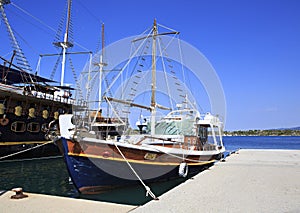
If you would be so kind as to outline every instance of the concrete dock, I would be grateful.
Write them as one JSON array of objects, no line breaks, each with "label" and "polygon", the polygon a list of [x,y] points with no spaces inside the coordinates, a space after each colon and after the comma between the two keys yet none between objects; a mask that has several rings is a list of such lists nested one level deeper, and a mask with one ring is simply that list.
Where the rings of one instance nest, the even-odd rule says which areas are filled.
[{"label": "concrete dock", "polygon": [[158,201],[151,201],[140,207],[95,201],[26,193],[30,197],[19,200],[9,199],[15,192],[9,191],[0,196],[0,212],[109,212],[133,212],[133,213],[146,212],[216,212],[300,212],[300,150],[241,150],[237,154],[233,154],[227,158],[225,162],[220,162],[189,180],[160,196]]},{"label": "concrete dock", "polygon": [[136,209],[132,212],[136,213],[141,212],[200,212],[244,212],[281,212],[300,212],[300,150],[241,150],[237,154],[233,154],[225,160],[227,162],[219,162],[214,166],[159,197],[160,201],[152,201]]},{"label": "concrete dock", "polygon": [[104,212],[123,213],[128,212],[136,207],[134,206],[119,204],[104,202],[95,201],[62,197],[38,194],[23,192],[29,197],[21,199],[10,199],[11,196],[16,194],[12,191],[9,191],[4,194],[0,196],[0,213],[71,213],[82,213],[86,212],[90,213],[99,212]]}]

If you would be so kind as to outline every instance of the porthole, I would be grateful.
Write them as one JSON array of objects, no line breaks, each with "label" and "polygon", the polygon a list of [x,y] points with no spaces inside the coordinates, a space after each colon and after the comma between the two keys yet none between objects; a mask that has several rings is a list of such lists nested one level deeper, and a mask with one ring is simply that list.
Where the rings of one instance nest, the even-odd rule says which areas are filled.
[{"label": "porthole", "polygon": [[17,122],[13,122],[11,125],[11,130],[15,132],[25,132],[26,130],[26,123],[21,121],[15,121]]},{"label": "porthole", "polygon": [[40,124],[35,122],[30,122],[32,123],[28,123],[27,127],[27,131],[31,132],[36,133],[40,131]]}]

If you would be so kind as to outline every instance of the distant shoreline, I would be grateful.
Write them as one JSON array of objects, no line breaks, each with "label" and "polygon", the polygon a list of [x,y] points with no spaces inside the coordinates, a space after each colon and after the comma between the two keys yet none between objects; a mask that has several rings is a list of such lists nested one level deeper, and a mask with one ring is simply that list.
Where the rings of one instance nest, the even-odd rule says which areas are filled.
[{"label": "distant shoreline", "polygon": [[300,136],[300,130],[298,129],[275,129],[271,130],[246,130],[228,131],[224,131],[224,136]]},{"label": "distant shoreline", "polygon": [[300,135],[229,135],[225,134],[222,136],[231,137],[239,136],[244,137],[260,137],[258,136],[265,137],[276,137],[280,136],[285,137],[300,137]]}]

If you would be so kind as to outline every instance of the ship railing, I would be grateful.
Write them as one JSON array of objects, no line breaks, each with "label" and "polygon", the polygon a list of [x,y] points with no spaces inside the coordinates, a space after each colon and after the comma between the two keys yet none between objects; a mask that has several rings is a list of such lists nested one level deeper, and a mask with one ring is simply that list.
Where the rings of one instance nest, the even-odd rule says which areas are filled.
[{"label": "ship railing", "polygon": [[59,95],[45,93],[32,90],[34,91],[25,92],[24,94],[23,90],[20,94],[31,96],[34,96],[41,99],[51,100],[63,103],[72,104],[76,103],[74,102],[76,101],[72,98]]},{"label": "ship railing", "polygon": [[21,94],[22,94],[23,91],[24,90],[18,87],[5,84],[0,83],[0,89],[3,90],[16,93]]}]

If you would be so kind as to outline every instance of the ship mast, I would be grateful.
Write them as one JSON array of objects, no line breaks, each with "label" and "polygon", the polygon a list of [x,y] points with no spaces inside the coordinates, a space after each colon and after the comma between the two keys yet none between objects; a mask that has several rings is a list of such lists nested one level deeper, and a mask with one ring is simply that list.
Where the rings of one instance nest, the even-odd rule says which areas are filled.
[{"label": "ship mast", "polygon": [[103,69],[104,66],[107,66],[106,62],[105,64],[103,57],[104,59],[105,38],[104,40],[104,23],[102,23],[101,28],[101,39],[102,37],[101,44],[101,53],[99,57],[99,63],[95,63],[94,65],[99,66],[99,78],[98,99],[98,110],[102,109],[101,108],[102,96],[102,83]]},{"label": "ship mast", "polygon": [[57,42],[53,44],[57,46],[57,47],[61,47],[63,52],[62,53],[62,61],[61,76],[61,80],[60,85],[63,86],[64,82],[65,65],[66,57],[66,53],[68,48],[73,47],[73,44],[68,41],[69,33],[70,22],[71,16],[71,8],[72,0],[68,0],[68,8],[66,26],[66,30],[64,35],[64,39],[63,42]]},{"label": "ship mast", "polygon": [[[102,98],[108,101],[112,101],[128,105],[132,107],[137,107],[149,110],[151,114],[150,119],[150,134],[153,135],[155,134],[156,111],[157,107],[158,108],[165,110],[170,110],[172,109],[161,105],[156,102],[156,50],[156,45],[157,40],[156,40],[158,36],[174,34],[179,34],[179,32],[172,32],[158,33],[157,24],[156,19],[154,19],[153,27],[151,32],[149,32],[153,34],[138,38],[133,40],[132,42],[134,42],[145,39],[152,38],[152,44],[151,73],[151,101],[150,105],[146,106],[138,104],[137,104],[123,100],[116,99],[111,97],[105,96]],[[110,90],[111,86],[115,81],[109,86]],[[101,66],[105,66],[105,62],[104,64]],[[126,66],[127,66],[129,62],[125,65]],[[103,50],[102,53],[104,52]],[[101,60],[101,55],[100,58]]]},{"label": "ship mast", "polygon": [[154,135],[155,133],[155,125],[156,107],[156,44],[157,30],[157,26],[156,19],[154,19],[153,30],[153,34],[152,39],[153,37],[152,46],[152,76],[151,95],[151,135]]},{"label": "ship mast", "polygon": [[99,95],[98,106],[98,110],[100,110],[101,106],[102,86],[102,82],[103,68],[106,64],[103,62],[104,50],[104,23],[102,23],[101,31],[102,41],[102,48],[100,56],[99,71],[100,72],[99,75]]}]

